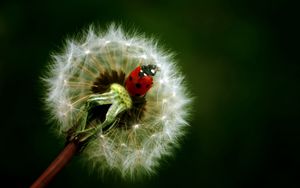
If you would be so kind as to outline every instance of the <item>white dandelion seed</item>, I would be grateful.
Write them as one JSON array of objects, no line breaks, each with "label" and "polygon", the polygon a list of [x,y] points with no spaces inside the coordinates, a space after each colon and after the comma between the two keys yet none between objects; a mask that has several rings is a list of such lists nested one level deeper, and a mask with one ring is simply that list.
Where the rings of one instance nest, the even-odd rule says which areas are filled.
[{"label": "white dandelion seed", "polygon": [[[102,127],[94,138],[90,140],[83,152],[92,163],[95,168],[104,172],[113,170],[119,173],[124,178],[128,177],[135,178],[138,174],[152,174],[158,165],[159,159],[171,154],[172,148],[178,146],[178,140],[184,133],[183,129],[188,125],[186,119],[189,114],[190,99],[183,84],[183,77],[178,71],[171,55],[160,50],[154,41],[135,36],[126,35],[119,27],[111,26],[106,33],[97,34],[91,28],[81,42],[69,41],[63,53],[54,56],[53,63],[49,69],[49,74],[45,80],[48,86],[46,105],[50,110],[54,119],[58,121],[58,133],[68,134],[84,124],[88,123],[90,128],[97,127],[99,122],[103,122],[108,109],[114,105],[119,96],[113,92],[112,84],[119,83],[118,88],[124,86],[125,78],[138,66],[151,64],[156,66],[160,69],[154,77],[153,86],[143,98],[142,103],[137,103],[135,98],[131,98],[131,103],[125,108],[118,111],[109,123],[114,125]],[[102,102],[97,104],[102,107],[89,112],[84,107],[91,98]],[[153,68],[150,73],[154,73]]]}]

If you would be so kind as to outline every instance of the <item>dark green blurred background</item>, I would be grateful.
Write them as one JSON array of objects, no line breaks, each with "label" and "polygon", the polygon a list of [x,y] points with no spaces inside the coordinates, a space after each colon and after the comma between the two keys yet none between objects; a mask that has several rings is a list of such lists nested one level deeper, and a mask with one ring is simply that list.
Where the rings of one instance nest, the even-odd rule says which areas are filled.
[{"label": "dark green blurred background", "polygon": [[162,164],[156,176],[136,183],[122,181],[109,176],[104,179],[88,171],[77,156],[56,178],[49,187],[232,187],[276,187],[299,187],[299,161],[300,157],[299,146],[299,75],[300,67],[295,55],[299,54],[296,40],[299,34],[295,26],[300,24],[292,20],[296,15],[293,5],[286,1],[241,1],[237,0],[185,1],[117,1],[86,0],[82,1],[69,0],[29,1],[12,1],[0,2],[0,68],[1,130],[0,187],[25,187],[30,185],[47,166],[63,147],[63,141],[56,138],[47,122],[48,115],[43,109],[42,101],[43,89],[40,80],[49,61],[51,52],[59,50],[67,36],[73,36],[91,23],[104,26],[112,22],[122,23],[127,30],[133,25],[150,36],[155,35],[166,48],[176,52],[179,64],[191,91],[195,98],[189,132],[183,140],[181,149],[176,151],[176,155]]}]

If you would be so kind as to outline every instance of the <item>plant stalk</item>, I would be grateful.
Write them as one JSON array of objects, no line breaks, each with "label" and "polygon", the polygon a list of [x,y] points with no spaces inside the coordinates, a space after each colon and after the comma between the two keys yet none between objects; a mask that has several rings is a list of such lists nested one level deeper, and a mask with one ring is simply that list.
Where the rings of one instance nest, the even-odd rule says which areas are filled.
[{"label": "plant stalk", "polygon": [[61,152],[56,158],[49,166],[41,175],[31,186],[30,188],[42,188],[47,186],[51,181],[62,169],[71,159],[77,152],[79,150],[79,146],[78,143],[74,142],[69,142]]}]

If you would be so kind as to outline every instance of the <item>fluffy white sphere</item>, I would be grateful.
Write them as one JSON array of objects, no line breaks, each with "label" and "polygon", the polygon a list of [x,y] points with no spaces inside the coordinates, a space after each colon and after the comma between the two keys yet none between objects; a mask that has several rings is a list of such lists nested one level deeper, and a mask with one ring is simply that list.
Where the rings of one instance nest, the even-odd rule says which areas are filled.
[{"label": "fluffy white sphere", "polygon": [[50,111],[54,119],[58,121],[58,133],[64,133],[71,129],[79,118],[83,115],[82,107],[90,95],[94,93],[93,88],[99,75],[115,71],[123,72],[127,76],[139,65],[153,64],[159,67],[159,71],[154,77],[153,87],[149,91],[145,97],[146,101],[141,118],[133,119],[129,121],[125,119],[122,123],[127,127],[115,125],[110,131],[103,132],[90,142],[83,152],[92,163],[94,167],[104,172],[112,170],[118,172],[124,177],[129,177],[134,178],[138,175],[143,174],[151,174],[158,165],[159,160],[163,156],[170,155],[174,146],[178,146],[178,140],[184,133],[184,129],[187,125],[186,119],[189,114],[190,99],[183,84],[184,77],[179,73],[171,56],[158,48],[156,43],[139,36],[130,36],[125,34],[119,27],[112,26],[104,33],[95,33],[91,28],[83,38],[77,41],[73,40],[69,40],[65,48],[64,53],[53,55],[53,61],[49,68],[49,75],[45,78],[48,90],[46,100],[46,104]]}]

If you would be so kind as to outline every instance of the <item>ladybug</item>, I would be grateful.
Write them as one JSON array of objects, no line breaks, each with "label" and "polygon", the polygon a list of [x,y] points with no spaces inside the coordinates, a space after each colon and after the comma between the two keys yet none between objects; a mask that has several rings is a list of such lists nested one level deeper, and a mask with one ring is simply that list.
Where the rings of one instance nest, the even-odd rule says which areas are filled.
[{"label": "ladybug", "polygon": [[152,86],[153,84],[153,77],[156,73],[158,71],[158,67],[156,65],[150,64],[148,65],[143,65],[139,66],[133,70],[127,78],[125,82],[125,86],[130,95],[134,97],[140,97],[145,96],[145,95]]}]

